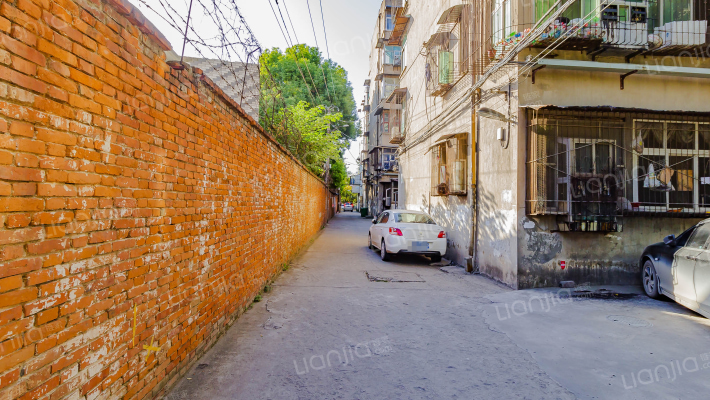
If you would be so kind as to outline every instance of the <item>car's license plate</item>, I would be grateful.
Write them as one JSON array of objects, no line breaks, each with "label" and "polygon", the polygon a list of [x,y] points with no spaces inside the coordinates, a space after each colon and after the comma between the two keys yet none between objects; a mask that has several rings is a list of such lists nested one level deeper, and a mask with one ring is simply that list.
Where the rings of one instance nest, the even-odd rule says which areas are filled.
[{"label": "car's license plate", "polygon": [[424,251],[429,250],[429,243],[425,241],[413,241],[412,244],[412,251]]}]

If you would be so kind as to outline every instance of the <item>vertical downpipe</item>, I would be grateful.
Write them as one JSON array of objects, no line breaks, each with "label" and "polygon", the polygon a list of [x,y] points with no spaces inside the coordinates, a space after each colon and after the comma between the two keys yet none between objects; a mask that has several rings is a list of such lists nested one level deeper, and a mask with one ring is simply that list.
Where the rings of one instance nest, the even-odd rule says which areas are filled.
[{"label": "vertical downpipe", "polygon": [[478,129],[476,106],[477,101],[480,97],[481,91],[479,87],[472,95],[471,126],[471,144],[470,148],[471,160],[471,203],[472,218],[471,241],[469,248],[469,261],[466,266],[467,273],[479,272],[477,256],[478,217],[478,193],[477,189],[478,177],[478,159],[477,155]]}]

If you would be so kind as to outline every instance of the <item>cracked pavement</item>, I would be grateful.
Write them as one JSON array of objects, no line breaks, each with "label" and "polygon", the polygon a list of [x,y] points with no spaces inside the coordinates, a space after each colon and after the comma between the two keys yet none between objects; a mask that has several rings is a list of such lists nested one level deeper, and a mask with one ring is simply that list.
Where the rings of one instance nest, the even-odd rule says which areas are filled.
[{"label": "cracked pavement", "polygon": [[[673,382],[660,381],[625,389],[618,376],[652,367],[669,357],[688,357],[710,351],[709,331],[707,321],[675,304],[638,297],[626,301],[582,299],[537,310],[531,299],[557,290],[513,291],[483,276],[466,274],[461,268],[431,266],[427,258],[415,256],[398,257],[388,263],[381,261],[377,253],[367,248],[367,231],[371,222],[353,213],[340,213],[276,281],[260,303],[255,303],[186,374],[166,397],[170,399],[460,399],[690,398],[704,387],[707,394],[708,371],[700,371]],[[681,345],[670,345],[658,358],[639,356],[647,351],[642,340],[652,338],[652,346],[675,339],[673,334],[679,326],[687,330]],[[521,301],[533,306],[525,314],[520,307]],[[405,282],[371,281],[368,276]],[[680,395],[670,398],[676,385]],[[621,315],[620,322],[606,316]],[[651,324],[634,323],[634,317]],[[517,308],[510,314],[510,306],[517,302]],[[510,317],[502,311],[507,303]],[[655,387],[663,394],[656,398]]]}]

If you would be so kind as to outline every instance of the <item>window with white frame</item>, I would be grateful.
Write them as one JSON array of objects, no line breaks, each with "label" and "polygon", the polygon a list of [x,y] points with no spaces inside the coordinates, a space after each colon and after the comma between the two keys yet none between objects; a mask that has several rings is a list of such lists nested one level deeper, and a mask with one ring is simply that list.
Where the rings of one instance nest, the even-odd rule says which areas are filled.
[{"label": "window with white frame", "polygon": [[511,5],[512,0],[494,0],[493,4],[492,23],[492,32],[493,36],[492,41],[493,45],[499,50],[501,43],[512,33],[511,18],[512,20]]},{"label": "window with white frame", "polygon": [[384,148],[382,151],[382,165],[384,171],[391,171],[395,168],[396,162],[396,156],[395,158],[396,149],[388,148]]},{"label": "window with white frame", "polygon": [[701,122],[666,121],[652,120],[634,120],[634,141],[635,151],[633,157],[633,192],[634,206],[638,211],[655,212],[704,212],[710,208],[710,124]]},{"label": "window with white frame", "polygon": [[385,30],[390,31],[394,30],[394,24],[392,12],[389,10],[386,11],[385,22]]}]

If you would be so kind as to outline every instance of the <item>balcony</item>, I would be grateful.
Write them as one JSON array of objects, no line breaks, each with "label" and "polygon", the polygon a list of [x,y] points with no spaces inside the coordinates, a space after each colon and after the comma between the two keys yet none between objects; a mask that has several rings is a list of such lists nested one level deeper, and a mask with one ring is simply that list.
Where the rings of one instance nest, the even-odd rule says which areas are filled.
[{"label": "balcony", "polygon": [[386,45],[384,44],[388,43],[392,35],[393,31],[391,30],[386,30],[381,32],[377,42],[376,47],[377,49],[381,49]]},{"label": "balcony", "polygon": [[389,111],[391,122],[389,126],[389,133],[390,135],[389,144],[399,144],[403,143],[405,139],[404,126],[406,119],[404,119],[404,102],[406,101],[407,93],[407,88],[396,88],[384,102],[394,108]]},{"label": "balcony", "polygon": [[[678,0],[651,0],[602,2],[601,6],[585,14],[582,10],[589,6],[589,0],[580,0],[571,6],[559,17],[545,28],[542,34],[531,43],[532,48],[554,48],[558,50],[584,51],[594,59],[601,55],[633,57],[639,55],[657,55],[698,56],[697,51],[705,50],[710,42],[708,4],[710,0],[687,0],[688,8],[673,13],[672,2]],[[478,53],[474,57],[479,67],[500,60],[519,43],[530,35],[536,24],[526,24],[514,26],[503,26],[502,19],[494,14],[493,33],[484,44],[476,46]],[[541,15],[548,11],[542,10]]]},{"label": "balcony", "polygon": [[394,14],[394,27],[391,35],[389,40],[387,44],[391,46],[401,46],[403,41],[404,34],[411,18],[407,15],[408,7],[408,3],[403,7],[397,8]]}]

